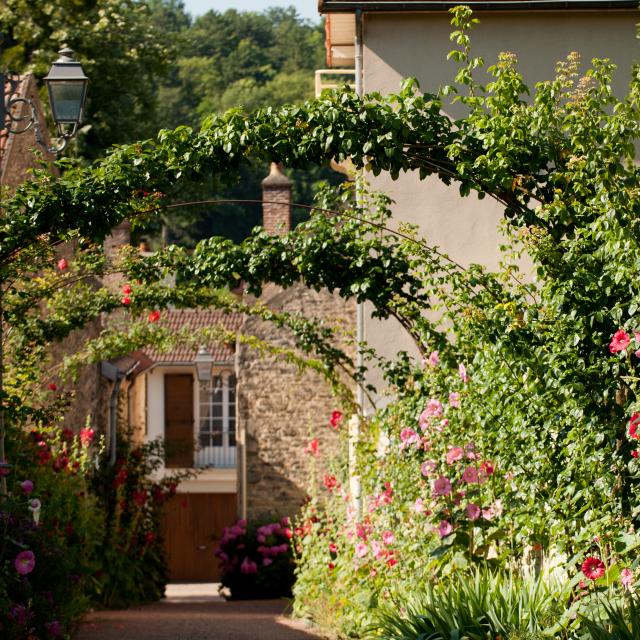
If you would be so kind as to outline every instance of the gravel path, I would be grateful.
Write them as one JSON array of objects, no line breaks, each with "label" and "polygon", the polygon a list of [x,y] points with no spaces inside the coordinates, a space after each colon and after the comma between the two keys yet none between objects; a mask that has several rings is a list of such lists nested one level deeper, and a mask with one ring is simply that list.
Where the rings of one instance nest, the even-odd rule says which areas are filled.
[{"label": "gravel path", "polygon": [[104,611],[91,613],[85,618],[77,636],[77,640],[311,640],[319,637],[301,623],[292,621],[283,616],[288,604],[285,600],[227,602],[215,594],[217,585],[168,585],[167,597],[158,603],[138,608],[119,611]]}]

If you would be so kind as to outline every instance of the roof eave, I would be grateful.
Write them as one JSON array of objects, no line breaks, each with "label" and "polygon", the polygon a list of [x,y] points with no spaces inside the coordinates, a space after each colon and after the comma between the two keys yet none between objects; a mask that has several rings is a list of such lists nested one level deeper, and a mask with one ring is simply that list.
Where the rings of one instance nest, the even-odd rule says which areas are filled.
[{"label": "roof eave", "polygon": [[[484,0],[468,0],[464,4],[477,11],[544,11],[553,10],[557,11],[606,9],[615,10],[638,10],[638,0],[527,0],[523,1],[509,0],[488,1]],[[445,1],[367,0],[318,0],[318,9],[320,13],[345,13],[360,10],[370,12],[445,12],[460,4],[460,2]]]}]

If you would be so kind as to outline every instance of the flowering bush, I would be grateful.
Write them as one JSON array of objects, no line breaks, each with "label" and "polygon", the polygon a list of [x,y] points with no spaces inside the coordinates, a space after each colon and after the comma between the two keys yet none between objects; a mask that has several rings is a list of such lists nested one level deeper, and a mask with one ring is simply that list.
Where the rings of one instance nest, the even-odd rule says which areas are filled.
[{"label": "flowering bush", "polygon": [[165,557],[159,530],[162,508],[168,499],[175,494],[177,485],[182,478],[190,476],[189,472],[175,473],[160,480],[153,480],[154,473],[164,462],[163,446],[158,442],[133,447],[121,441],[119,449],[121,453],[114,466],[104,465],[94,478],[92,486],[105,517],[105,523],[100,535],[99,556],[99,569],[95,576],[93,596],[102,606],[112,608],[125,607],[157,600],[163,596],[168,577]]},{"label": "flowering bush", "polygon": [[18,640],[30,638],[66,638],[73,624],[89,605],[87,590],[92,581],[100,535],[104,522],[103,515],[89,489],[87,478],[92,472],[97,449],[90,446],[89,429],[79,435],[53,427],[41,426],[28,432],[22,430],[13,432],[7,454],[10,466],[5,467],[8,495],[0,505],[0,636]]},{"label": "flowering bush", "polygon": [[290,541],[292,534],[287,517],[280,521],[251,526],[244,520],[239,520],[233,525],[224,529],[220,545],[214,554],[219,558],[222,573],[221,586],[228,588],[232,599],[271,598],[290,596],[294,578],[294,569]]}]

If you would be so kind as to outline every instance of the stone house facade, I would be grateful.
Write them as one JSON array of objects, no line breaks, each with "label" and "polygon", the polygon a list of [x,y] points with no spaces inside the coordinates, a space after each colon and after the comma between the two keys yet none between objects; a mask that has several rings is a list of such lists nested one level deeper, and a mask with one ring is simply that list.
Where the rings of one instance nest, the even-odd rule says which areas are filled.
[{"label": "stone house facade", "polygon": [[[147,442],[162,438],[167,449],[164,473],[177,469],[196,469],[198,476],[180,483],[175,504],[168,508],[163,528],[173,580],[211,580],[217,578],[217,565],[213,553],[223,528],[239,516],[255,522],[295,515],[308,494],[309,482],[320,481],[326,463],[338,450],[338,435],[328,424],[334,405],[330,387],[316,371],[299,371],[297,366],[275,356],[261,354],[239,339],[233,344],[209,344],[199,347],[210,356],[211,379],[199,380],[196,364],[199,349],[181,346],[168,354],[146,349],[105,365],[120,373],[118,411],[123,425],[137,442]],[[298,313],[339,326],[345,334],[352,333],[355,305],[325,291],[316,293],[299,283],[287,289],[267,284],[259,302],[274,310]],[[258,318],[206,309],[200,310],[166,310],[157,323],[177,332],[187,326],[193,330],[214,325],[285,348],[295,349],[294,336]],[[291,227],[291,183],[277,165],[272,165],[270,174],[263,182],[263,205],[264,227],[271,234],[285,234]],[[129,242],[128,227],[120,225],[109,242],[109,251]],[[311,440],[319,438],[318,455],[304,453]],[[241,293],[248,303],[256,300]],[[115,389],[113,380],[108,388]]]}]

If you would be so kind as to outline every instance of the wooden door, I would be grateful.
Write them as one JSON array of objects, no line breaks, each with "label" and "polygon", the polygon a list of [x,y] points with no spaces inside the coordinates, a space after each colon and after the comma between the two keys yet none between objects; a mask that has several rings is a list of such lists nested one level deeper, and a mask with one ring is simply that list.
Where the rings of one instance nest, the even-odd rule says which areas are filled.
[{"label": "wooden door", "polygon": [[166,468],[193,468],[194,452],[194,415],[193,378],[192,374],[166,374],[164,378],[165,416],[165,454]]},{"label": "wooden door", "polygon": [[217,548],[224,527],[232,525],[236,518],[236,494],[184,493],[179,493],[167,503],[162,524],[162,530],[167,556],[170,580],[180,582],[216,582],[220,580],[219,561],[213,554]]}]

